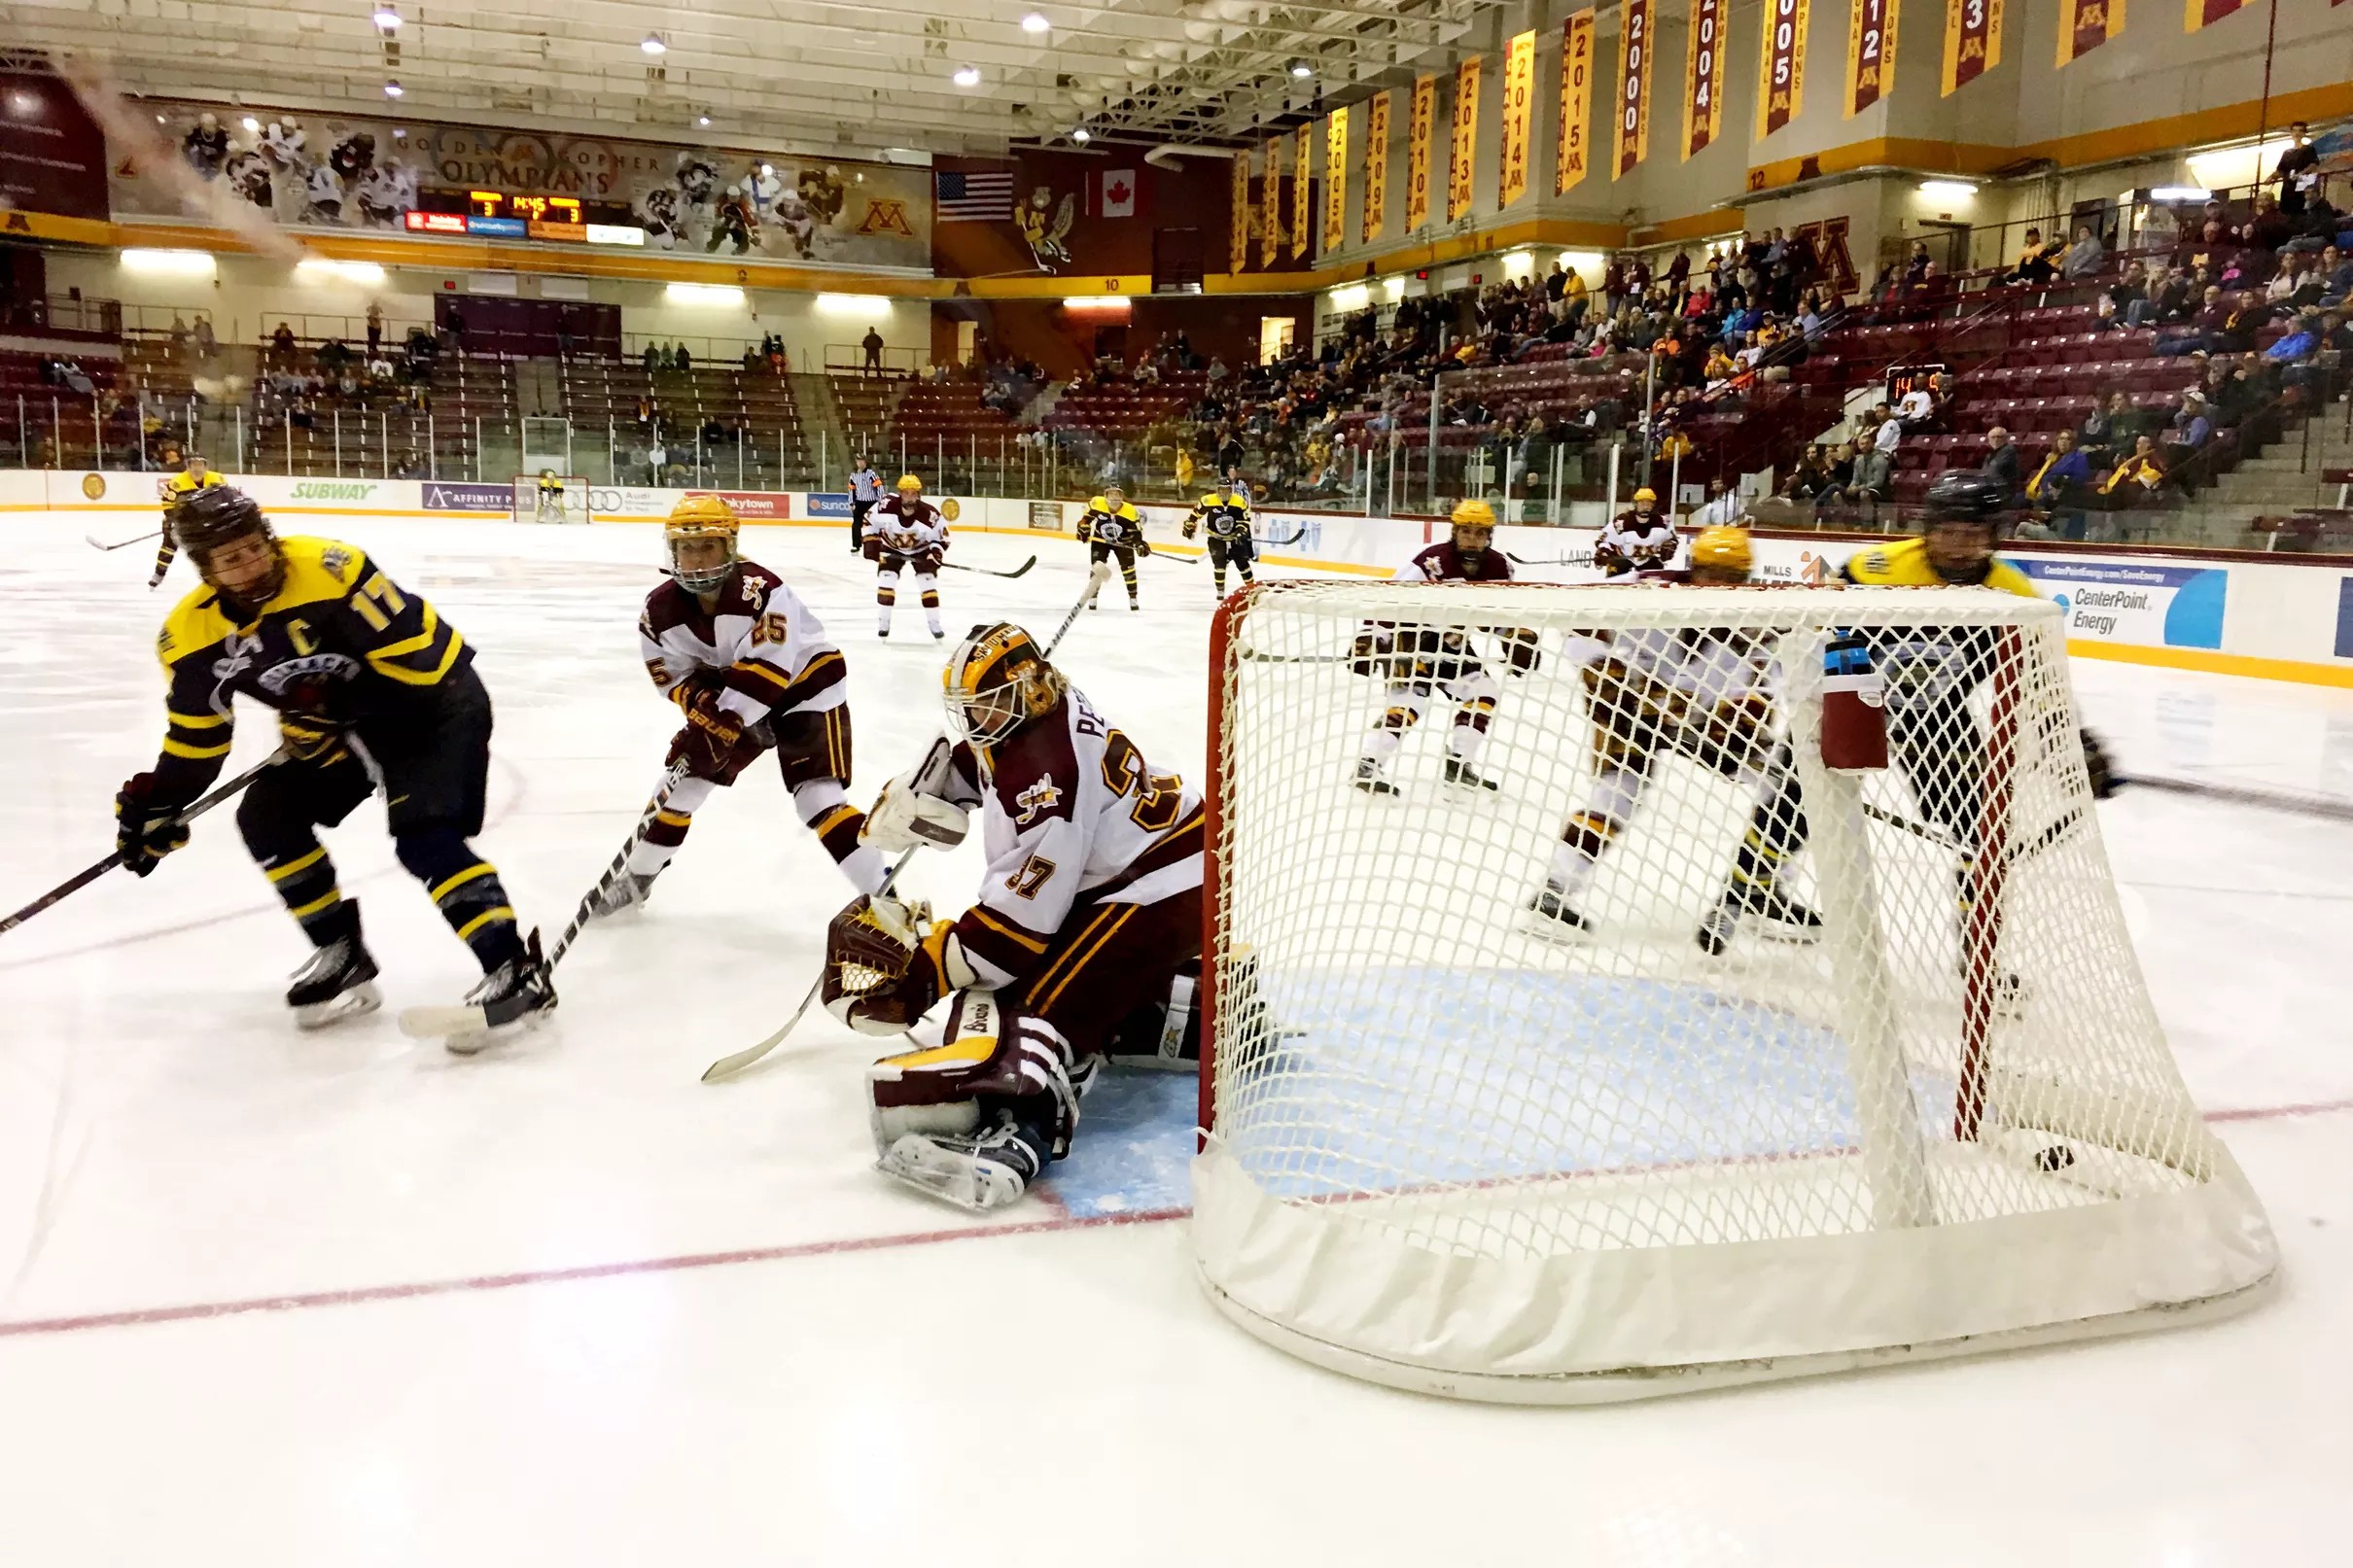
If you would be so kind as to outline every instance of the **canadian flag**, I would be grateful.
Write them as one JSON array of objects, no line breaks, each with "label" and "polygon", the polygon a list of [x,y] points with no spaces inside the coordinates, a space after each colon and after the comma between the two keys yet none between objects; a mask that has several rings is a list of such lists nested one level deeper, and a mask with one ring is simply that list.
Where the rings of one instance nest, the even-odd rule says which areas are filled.
[{"label": "canadian flag", "polygon": [[1128,168],[1104,170],[1087,175],[1088,216],[1110,219],[1138,216],[1141,192],[1139,170]]}]

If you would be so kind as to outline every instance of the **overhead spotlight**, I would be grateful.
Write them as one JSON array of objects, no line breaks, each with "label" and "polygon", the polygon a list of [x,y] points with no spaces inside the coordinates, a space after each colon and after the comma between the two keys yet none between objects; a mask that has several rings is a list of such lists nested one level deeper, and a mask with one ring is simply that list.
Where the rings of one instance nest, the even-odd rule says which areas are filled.
[{"label": "overhead spotlight", "polygon": [[1041,14],[1033,12],[1026,15],[1021,18],[1020,25],[1025,32],[1033,34],[1041,34],[1050,30],[1051,22]]},{"label": "overhead spotlight", "polygon": [[1293,77],[1299,79],[1305,79],[1314,75],[1314,68],[1312,64],[1303,59],[1293,61],[1289,68],[1289,74]]},{"label": "overhead spotlight", "polygon": [[1933,199],[1964,200],[1974,196],[1978,188],[1969,182],[1931,179],[1920,182],[1917,188],[1922,196]]},{"label": "overhead spotlight", "polygon": [[255,117],[247,116],[242,119],[240,122],[243,129],[250,133],[260,131],[260,122]]},{"label": "overhead spotlight", "polygon": [[650,32],[640,44],[641,51],[649,56],[659,56],[667,52],[666,42],[657,34]]},{"label": "overhead spotlight", "polygon": [[1071,133],[1071,139],[1075,143],[1082,146],[1087,144],[1092,140],[1090,131],[1085,126],[1078,126]]},{"label": "overhead spotlight", "polygon": [[759,166],[759,173],[764,178],[772,178],[775,172],[772,163],[763,162]]},{"label": "overhead spotlight", "polygon": [[396,80],[386,80],[383,88],[384,95],[390,98],[398,99],[404,95],[404,89],[401,84]]},{"label": "overhead spotlight", "polygon": [[161,124],[166,122],[166,117],[161,114],[156,114],[155,119],[157,123]]},{"label": "overhead spotlight", "polygon": [[966,65],[959,68],[953,75],[952,79],[957,86],[968,88],[978,86],[981,80],[981,74],[977,67]]},{"label": "overhead spotlight", "polygon": [[379,4],[372,13],[372,20],[378,28],[387,31],[395,30],[401,25],[403,19],[391,4]]},{"label": "overhead spotlight", "polygon": [[711,117],[707,115],[698,115],[696,123],[700,127],[709,127],[712,122]]}]

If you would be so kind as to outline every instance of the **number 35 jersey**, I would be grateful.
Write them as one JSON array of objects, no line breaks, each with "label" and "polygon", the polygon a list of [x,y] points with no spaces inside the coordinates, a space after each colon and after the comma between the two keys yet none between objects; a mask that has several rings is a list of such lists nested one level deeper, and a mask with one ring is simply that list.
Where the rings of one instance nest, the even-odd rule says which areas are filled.
[{"label": "number 35 jersey", "polygon": [[248,619],[241,619],[208,584],[195,588],[169,613],[157,644],[167,679],[167,730],[157,771],[163,799],[192,800],[213,780],[231,748],[232,695],[241,693],[284,714],[366,733],[373,721],[405,723],[428,718],[472,664],[472,650],[427,601],[394,584],[359,547],[324,539],[295,536],[277,541],[285,573],[278,591]]},{"label": "number 35 jersey", "polygon": [[846,663],[818,619],[775,574],[747,560],[739,564],[708,615],[694,594],[668,580],[650,593],[639,623],[642,658],[656,688],[667,696],[695,675],[715,676],[721,689],[720,705],[750,724],[771,714],[825,711],[847,701]]},{"label": "number 35 jersey", "polygon": [[969,743],[957,746],[944,797],[966,807],[980,805],[987,864],[979,898],[956,923],[956,937],[985,982],[1001,987],[1031,972],[1076,907],[1112,903],[1150,904],[1203,885],[1204,815],[1200,793],[1177,776],[1153,769],[1129,738],[1106,722],[1078,691],[1070,690],[1062,703],[993,750],[991,769],[982,771]]}]

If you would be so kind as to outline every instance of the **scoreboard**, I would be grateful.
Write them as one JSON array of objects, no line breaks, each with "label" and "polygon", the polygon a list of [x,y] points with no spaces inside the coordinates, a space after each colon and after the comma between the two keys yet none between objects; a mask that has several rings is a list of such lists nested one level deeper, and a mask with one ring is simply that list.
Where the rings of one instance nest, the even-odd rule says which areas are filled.
[{"label": "scoreboard", "polygon": [[563,243],[644,244],[644,233],[628,204],[549,193],[435,188],[419,192],[417,208],[404,215],[404,226],[411,233],[534,240]]}]

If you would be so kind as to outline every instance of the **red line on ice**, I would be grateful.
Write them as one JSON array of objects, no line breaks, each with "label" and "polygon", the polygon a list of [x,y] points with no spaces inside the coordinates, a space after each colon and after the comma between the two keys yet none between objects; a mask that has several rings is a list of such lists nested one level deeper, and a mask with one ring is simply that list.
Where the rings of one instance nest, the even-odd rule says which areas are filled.
[{"label": "red line on ice", "polygon": [[[1187,1216],[1189,1208],[1175,1207],[1106,1215],[1076,1216],[1063,1212],[1052,1218],[999,1225],[981,1225],[498,1273],[122,1310],[53,1318],[0,1322],[0,1339],[197,1320],[266,1311],[290,1311],[497,1291],[524,1287],[907,1248],[998,1237],[1051,1234],[1166,1222]],[[2207,1122],[2222,1123],[2287,1119],[2353,1110],[2353,1098],[2339,1099],[2219,1110],[2206,1113]]]}]

